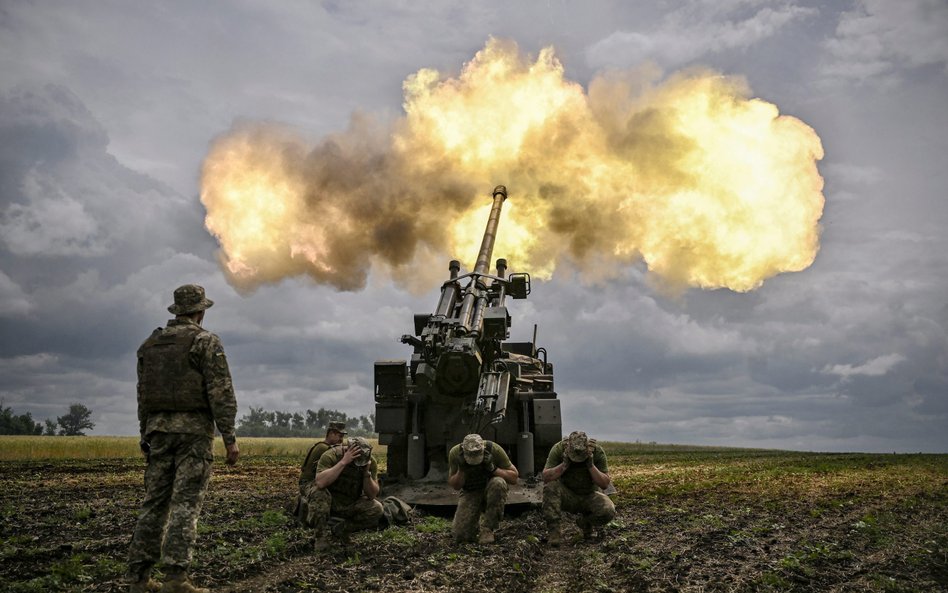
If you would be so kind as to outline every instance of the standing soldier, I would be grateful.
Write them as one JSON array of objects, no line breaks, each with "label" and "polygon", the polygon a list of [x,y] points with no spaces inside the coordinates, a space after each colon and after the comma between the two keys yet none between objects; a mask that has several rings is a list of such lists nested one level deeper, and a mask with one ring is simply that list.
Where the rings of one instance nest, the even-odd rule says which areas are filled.
[{"label": "standing soldier", "polygon": [[560,526],[563,512],[579,513],[578,524],[585,540],[591,537],[593,527],[601,527],[615,518],[615,506],[609,497],[602,492],[611,484],[606,456],[601,446],[583,432],[572,432],[567,439],[560,441],[551,448],[542,476],[544,482],[542,512],[549,530],[547,542],[557,547],[561,542]]},{"label": "standing soldier", "polygon": [[161,589],[161,593],[206,593],[207,589],[194,587],[188,580],[188,570],[196,537],[197,523],[211,472],[215,424],[222,436],[226,449],[226,460],[229,465],[236,463],[239,453],[235,433],[236,400],[227,362],[219,337],[201,327],[206,309],[213,305],[200,285],[184,285],[174,291],[174,304],[167,309],[176,316],[163,328],[156,329],[137,351],[138,409],[142,450],[146,458],[145,485],[146,491],[139,519],[130,544],[128,577],[131,593],[157,590],[158,584],[150,578],[152,567],[160,558],[167,578]]},{"label": "standing soldier", "polygon": [[[453,446],[448,455],[449,470],[448,485],[461,491],[452,526],[453,535],[456,542],[477,541],[482,544],[494,543],[494,534],[503,516],[508,490],[508,484],[516,484],[519,474],[517,469],[511,462],[503,448],[491,441],[485,440],[478,434],[466,435],[461,444]],[[478,522],[483,513],[483,522],[478,532]]]},{"label": "standing soldier", "polygon": [[355,437],[349,440],[348,446],[336,445],[323,453],[318,462],[314,488],[309,488],[309,500],[308,523],[315,527],[315,551],[323,551],[331,545],[328,529],[330,515],[345,519],[340,534],[345,542],[351,532],[376,527],[383,515],[383,506],[376,498],[381,490],[377,478],[377,462],[372,454],[372,445],[363,437]]},{"label": "standing soldier", "polygon": [[345,422],[329,422],[325,439],[313,445],[310,449],[302,465],[299,483],[299,500],[296,513],[300,521],[308,519],[308,509],[310,492],[316,490],[315,481],[317,470],[317,465],[322,455],[332,447],[341,443],[347,434]]}]

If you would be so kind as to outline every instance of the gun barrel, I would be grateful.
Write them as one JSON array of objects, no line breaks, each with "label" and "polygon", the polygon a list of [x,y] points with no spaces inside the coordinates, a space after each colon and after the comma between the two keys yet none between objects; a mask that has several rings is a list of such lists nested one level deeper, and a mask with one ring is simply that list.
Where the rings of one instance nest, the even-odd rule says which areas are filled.
[{"label": "gun barrel", "polygon": [[507,192],[506,187],[502,185],[497,185],[493,191],[493,204],[482,241],[478,257],[473,272],[476,274],[489,274],[490,262],[496,236],[502,205],[507,197]]},{"label": "gun barrel", "polygon": [[507,196],[506,186],[498,185],[493,192],[493,203],[482,241],[479,254],[473,272],[475,279],[465,292],[459,313],[459,330],[463,335],[472,332],[479,332],[479,323],[484,301],[480,293],[478,276],[488,274],[502,206]]}]

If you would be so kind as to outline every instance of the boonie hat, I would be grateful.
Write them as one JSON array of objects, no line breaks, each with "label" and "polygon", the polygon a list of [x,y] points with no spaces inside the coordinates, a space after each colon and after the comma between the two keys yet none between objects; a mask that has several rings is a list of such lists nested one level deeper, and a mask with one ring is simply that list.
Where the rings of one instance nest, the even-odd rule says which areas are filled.
[{"label": "boonie hat", "polygon": [[345,422],[332,421],[334,422],[329,422],[328,426],[328,430],[333,431],[339,432],[343,435],[347,435],[346,426]]},{"label": "boonie hat", "polygon": [[211,307],[214,303],[210,300],[206,298],[204,288],[198,285],[192,284],[188,284],[179,287],[174,292],[174,304],[168,307],[168,311],[176,315],[187,315],[203,311]]},{"label": "boonie hat", "polygon": [[580,462],[585,461],[588,455],[588,438],[585,432],[579,431],[574,431],[568,436],[566,446],[566,453],[569,459],[574,462]]},{"label": "boonie hat", "polygon": [[477,434],[470,434],[465,436],[462,442],[461,447],[464,458],[467,463],[472,464],[480,463],[483,459],[483,454],[485,446],[483,438]]},{"label": "boonie hat", "polygon": [[354,437],[349,440],[349,448],[356,448],[359,452],[359,456],[352,462],[359,467],[367,465],[371,459],[372,446],[364,437]]}]

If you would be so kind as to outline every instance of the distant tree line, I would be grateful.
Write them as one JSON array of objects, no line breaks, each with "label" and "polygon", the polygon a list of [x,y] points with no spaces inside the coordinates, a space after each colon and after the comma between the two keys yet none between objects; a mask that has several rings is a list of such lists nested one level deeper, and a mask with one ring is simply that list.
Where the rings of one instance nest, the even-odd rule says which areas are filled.
[{"label": "distant tree line", "polygon": [[375,414],[348,417],[347,413],[320,408],[316,411],[308,409],[304,412],[267,411],[262,408],[251,407],[249,412],[238,420],[238,432],[240,436],[263,437],[312,437],[316,438],[324,436],[330,422],[344,422],[349,436],[374,436]]},{"label": "distant tree line", "polygon": [[0,401],[0,435],[85,436],[84,431],[93,429],[95,425],[91,420],[92,411],[83,404],[72,404],[65,415],[59,417],[54,421],[46,418],[43,423],[33,420],[31,413],[15,415],[11,407],[5,406]]}]

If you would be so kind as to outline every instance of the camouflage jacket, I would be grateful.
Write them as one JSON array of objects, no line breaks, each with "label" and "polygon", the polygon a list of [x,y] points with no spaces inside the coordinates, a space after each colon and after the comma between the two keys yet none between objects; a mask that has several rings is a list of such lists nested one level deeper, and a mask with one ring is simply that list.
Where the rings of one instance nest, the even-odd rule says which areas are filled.
[{"label": "camouflage jacket", "polygon": [[[378,470],[377,471],[378,462],[373,454],[367,467],[357,466],[353,463],[346,467],[336,480],[328,488],[334,499],[334,505],[348,506],[355,503],[363,494],[363,475],[367,471],[373,480],[377,480]],[[348,446],[342,445],[337,445],[330,448],[320,456],[317,466],[317,474],[331,468],[341,461]]]},{"label": "camouflage jacket", "polygon": [[[482,469],[484,464],[472,466],[465,462],[462,452],[461,445],[454,445],[448,453],[448,461],[449,465],[448,476],[453,475],[463,468],[466,472],[464,485],[462,489],[466,491],[481,490],[485,488],[490,476]],[[491,441],[485,439],[485,452],[484,461],[489,456],[494,466],[501,469],[511,469],[513,465],[503,448]]]},{"label": "camouflage jacket", "polygon": [[[577,494],[588,494],[602,490],[593,482],[585,463],[570,463],[560,480],[565,487]],[[553,468],[561,464],[565,459],[566,441],[564,440],[555,444],[550,451],[545,465],[545,469]],[[608,474],[608,464],[606,455],[601,446],[597,443],[594,448],[593,455],[593,463],[601,473]]]},{"label": "camouflage jacket", "polygon": [[[235,428],[237,404],[227,360],[218,336],[203,329],[194,339],[189,352],[189,364],[203,375],[205,389],[210,407],[210,411],[176,412],[161,412],[147,413],[139,406],[139,415],[140,432],[142,439],[154,432],[204,434],[213,437],[215,425],[226,445],[236,441]],[[157,331],[180,331],[186,328],[191,330],[195,324],[187,319],[171,319],[164,330]],[[143,358],[139,348],[138,357],[139,397],[141,397],[141,385]]]}]

